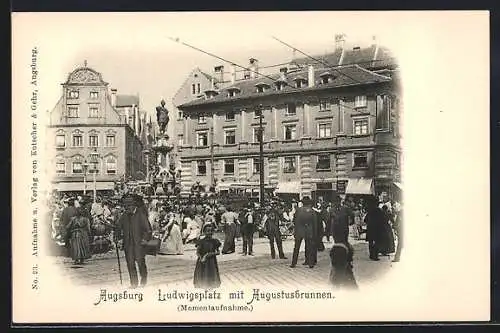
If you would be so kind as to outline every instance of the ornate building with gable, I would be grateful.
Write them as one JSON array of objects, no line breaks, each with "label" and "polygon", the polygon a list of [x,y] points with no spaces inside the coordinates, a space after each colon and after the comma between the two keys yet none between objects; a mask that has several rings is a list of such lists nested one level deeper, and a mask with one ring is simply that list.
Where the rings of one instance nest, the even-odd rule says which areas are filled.
[{"label": "ornate building with gable", "polygon": [[[85,63],[83,67],[77,68],[69,74],[67,80],[62,85],[62,95],[53,110],[49,112],[47,151],[51,152],[50,160],[53,167],[48,169],[52,174],[53,189],[62,192],[93,192],[93,178],[95,173],[97,191],[112,191],[114,187],[114,181],[121,179],[131,179],[143,178],[146,171],[140,130],[145,130],[144,117],[140,117],[138,102],[134,103],[124,112],[117,106],[116,99],[120,100],[120,95],[116,95],[116,89],[109,89],[109,84],[102,79],[102,74],[89,67]],[[130,117],[137,117],[133,122]]]}]

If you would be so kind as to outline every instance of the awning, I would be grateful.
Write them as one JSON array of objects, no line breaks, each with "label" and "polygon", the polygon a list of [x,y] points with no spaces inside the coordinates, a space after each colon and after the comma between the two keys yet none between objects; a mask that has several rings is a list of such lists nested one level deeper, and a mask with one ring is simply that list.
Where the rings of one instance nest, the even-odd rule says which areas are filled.
[{"label": "awning", "polygon": [[274,193],[288,193],[299,194],[300,192],[300,181],[293,181],[289,182],[282,182],[278,183],[278,186]]},{"label": "awning", "polygon": [[345,194],[350,194],[369,195],[373,195],[374,193],[373,183],[373,179],[359,178],[350,178],[347,185],[346,189]]},{"label": "awning", "polygon": [[393,182],[394,185],[401,190],[403,190],[403,187],[401,183],[397,182]]},{"label": "awning", "polygon": [[[60,192],[77,191],[83,191],[84,187],[83,182],[60,182],[54,184],[53,188]],[[96,190],[114,190],[114,182],[96,182]],[[94,188],[93,182],[91,181],[86,183],[86,192],[92,192]]]}]

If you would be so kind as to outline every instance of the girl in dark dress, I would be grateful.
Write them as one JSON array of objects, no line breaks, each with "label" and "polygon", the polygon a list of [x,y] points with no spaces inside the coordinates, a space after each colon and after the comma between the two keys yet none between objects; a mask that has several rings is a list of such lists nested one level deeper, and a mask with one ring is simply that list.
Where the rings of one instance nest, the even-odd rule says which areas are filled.
[{"label": "girl in dark dress", "polygon": [[77,210],[76,216],[72,217],[67,227],[67,234],[69,249],[71,257],[74,261],[74,264],[83,264],[84,259],[88,259],[91,257],[90,244],[90,222],[89,217],[85,216],[85,212],[83,207],[79,207]]},{"label": "girl in dark dress", "polygon": [[218,266],[216,256],[220,253],[218,248],[222,245],[220,241],[212,237],[214,229],[213,224],[206,224],[203,229],[204,238],[198,240],[197,245],[197,255],[198,257],[194,273],[194,287],[206,289],[214,288],[218,288],[221,284]]}]

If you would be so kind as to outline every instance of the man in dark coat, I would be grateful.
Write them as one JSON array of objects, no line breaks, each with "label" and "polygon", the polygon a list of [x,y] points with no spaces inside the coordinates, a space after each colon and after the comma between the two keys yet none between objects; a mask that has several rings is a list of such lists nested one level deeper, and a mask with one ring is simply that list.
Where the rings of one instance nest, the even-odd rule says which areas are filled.
[{"label": "man in dark coat", "polygon": [[280,216],[280,211],[278,210],[277,203],[273,201],[269,210],[267,213],[267,218],[265,222],[265,227],[267,236],[269,240],[271,254],[271,258],[275,260],[276,254],[274,244],[276,241],[276,246],[278,250],[278,254],[280,259],[287,259],[284,254],[281,237],[282,235],[279,228]]},{"label": "man in dark coat", "polygon": [[126,195],[123,200],[123,204],[125,207],[125,211],[121,216],[118,222],[118,228],[122,232],[125,256],[130,277],[131,287],[134,288],[138,286],[138,277],[136,267],[136,261],[139,268],[139,273],[141,277],[140,285],[143,286],[147,284],[147,268],[145,259],[144,244],[152,238],[152,229],[147,216],[141,207],[137,198],[131,195]]},{"label": "man in dark coat", "polygon": [[354,215],[348,203],[344,201],[339,208],[337,212],[333,221],[332,231],[333,237],[335,243],[347,243],[349,234],[349,225],[354,224]]},{"label": "man in dark coat", "polygon": [[253,256],[253,235],[255,231],[255,227],[254,220],[253,211],[248,208],[243,208],[241,216],[239,219],[241,224],[241,228],[243,239],[243,248],[242,255],[248,255]]},{"label": "man in dark coat", "polygon": [[379,260],[378,256],[380,249],[384,231],[383,224],[383,212],[378,206],[376,200],[371,200],[366,204],[368,204],[367,213],[365,217],[365,222],[367,226],[366,239],[369,244],[369,258],[372,260],[377,261]]},{"label": "man in dark coat", "polygon": [[312,208],[312,202],[309,197],[305,197],[302,199],[303,207],[298,208],[294,217],[294,235],[295,241],[292,259],[291,268],[296,267],[299,252],[302,240],[305,240],[305,261],[303,264],[313,268],[317,262],[317,250],[316,246],[317,234],[317,228],[316,224],[318,223],[316,214]]}]

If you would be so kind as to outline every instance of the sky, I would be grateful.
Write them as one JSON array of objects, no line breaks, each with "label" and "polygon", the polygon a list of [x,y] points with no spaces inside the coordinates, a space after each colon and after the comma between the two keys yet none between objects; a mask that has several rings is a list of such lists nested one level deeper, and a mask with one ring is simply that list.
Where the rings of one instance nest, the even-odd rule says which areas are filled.
[{"label": "sky", "polygon": [[333,51],[335,33],[346,33],[348,43],[363,46],[371,43],[374,35],[381,44],[402,45],[394,42],[400,40],[405,29],[396,28],[405,15],[352,12],[261,12],[189,13],[32,13],[16,14],[25,22],[29,21],[32,29],[18,29],[18,36],[29,35],[39,49],[39,72],[41,87],[40,107],[46,110],[52,110],[62,93],[61,83],[65,81],[70,72],[87,61],[88,66],[101,73],[105,81],[118,90],[118,94],[139,94],[142,108],[155,118],[155,107],[165,98],[169,111],[173,109],[172,98],[193,68],[198,67],[211,74],[215,65],[225,64],[220,60],[170,40],[175,37],[183,42],[212,53],[239,65],[247,65],[249,58],[257,58],[261,67],[292,60],[292,49],[274,40],[274,36],[308,54],[315,55]]}]

